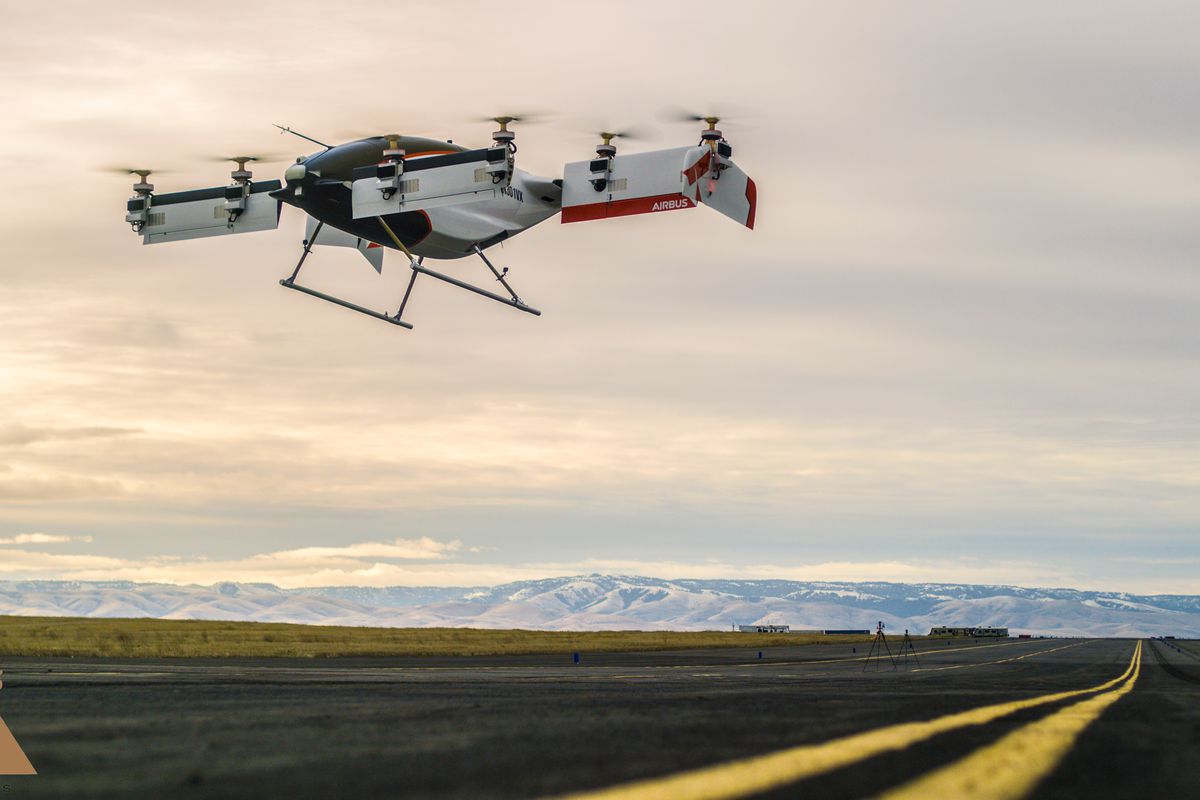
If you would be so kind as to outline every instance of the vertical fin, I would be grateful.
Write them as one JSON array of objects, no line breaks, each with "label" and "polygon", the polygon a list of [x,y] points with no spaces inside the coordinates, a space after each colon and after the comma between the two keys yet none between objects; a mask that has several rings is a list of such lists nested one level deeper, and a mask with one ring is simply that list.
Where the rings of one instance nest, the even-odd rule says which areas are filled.
[{"label": "vertical fin", "polygon": [[[366,259],[376,272],[381,274],[385,248],[378,244],[369,240],[361,238],[326,223],[320,230],[313,243],[326,246],[352,247],[357,249]],[[317,222],[313,217],[309,216],[306,221],[306,239],[312,239],[316,230]]]},{"label": "vertical fin", "polygon": [[377,273],[381,274],[382,270],[385,248],[376,243],[360,238],[357,243],[358,250],[374,268]]}]

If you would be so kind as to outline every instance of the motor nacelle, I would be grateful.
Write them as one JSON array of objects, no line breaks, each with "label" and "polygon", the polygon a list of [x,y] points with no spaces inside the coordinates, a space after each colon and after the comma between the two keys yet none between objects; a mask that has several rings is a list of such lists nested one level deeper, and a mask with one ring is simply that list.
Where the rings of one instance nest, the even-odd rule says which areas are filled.
[{"label": "motor nacelle", "polygon": [[231,223],[246,210],[250,186],[250,182],[245,182],[236,182],[224,188],[224,201],[223,208],[229,215]]},{"label": "motor nacelle", "polygon": [[231,228],[240,216],[246,211],[249,197],[252,191],[252,172],[245,167],[248,162],[261,160],[259,156],[236,156],[226,159],[235,162],[236,168],[230,172],[232,183],[223,190],[223,208],[228,216],[227,225]]},{"label": "motor nacelle", "polygon": [[127,203],[127,213],[125,217],[125,221],[133,226],[134,232],[140,232],[148,220],[149,206],[150,199],[148,195],[139,195],[129,199]]},{"label": "motor nacelle", "polygon": [[596,192],[603,192],[607,186],[612,164],[611,157],[602,157],[590,161],[589,166],[589,179]]},{"label": "motor nacelle", "polygon": [[151,200],[154,187],[148,180],[151,170],[147,169],[119,169],[117,171],[138,176],[138,180],[133,186],[134,195],[127,202],[127,213],[124,221],[130,224],[135,233],[140,233],[149,220]]},{"label": "motor nacelle", "polygon": [[385,200],[390,199],[401,187],[401,183],[403,179],[404,163],[402,158],[398,158],[377,166],[375,171],[376,181],[376,187],[382,194]]},{"label": "motor nacelle", "polygon": [[598,134],[602,141],[596,147],[596,157],[589,162],[589,180],[596,192],[602,192],[610,186],[614,158],[616,157],[617,149],[612,140],[619,137],[628,137],[628,133],[603,131]]},{"label": "motor nacelle", "polygon": [[511,151],[507,145],[501,144],[487,149],[486,154],[487,165],[484,170],[492,177],[493,183],[498,184],[507,176],[511,174],[514,159]]}]

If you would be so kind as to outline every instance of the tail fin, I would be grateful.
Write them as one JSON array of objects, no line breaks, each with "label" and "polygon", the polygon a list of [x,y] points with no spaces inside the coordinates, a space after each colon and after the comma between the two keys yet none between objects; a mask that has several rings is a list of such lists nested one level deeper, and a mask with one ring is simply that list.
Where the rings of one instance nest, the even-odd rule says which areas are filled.
[{"label": "tail fin", "polygon": [[309,216],[306,221],[306,239],[312,240],[315,245],[355,247],[367,260],[377,273],[381,274],[383,265],[384,249],[381,245],[346,232],[326,223],[317,235],[316,241],[312,239],[317,223],[313,217]]},{"label": "tail fin", "polygon": [[731,159],[723,157],[705,148],[694,148],[706,151],[683,171],[685,186],[684,193],[750,229],[754,228],[757,199],[756,184]]}]

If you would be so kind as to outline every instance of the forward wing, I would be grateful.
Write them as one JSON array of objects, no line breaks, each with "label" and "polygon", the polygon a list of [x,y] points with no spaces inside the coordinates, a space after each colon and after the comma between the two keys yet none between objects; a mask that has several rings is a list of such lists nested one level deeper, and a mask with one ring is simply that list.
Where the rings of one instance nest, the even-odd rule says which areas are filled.
[{"label": "forward wing", "polygon": [[511,175],[508,150],[502,146],[447,154],[406,159],[398,163],[388,163],[356,168],[352,188],[352,212],[354,218],[373,217],[491,199],[508,187]]},{"label": "forward wing", "polygon": [[[268,194],[281,188],[280,180],[253,182],[247,187],[224,186],[155,195],[130,200],[129,214],[144,212],[143,244],[148,244],[276,229],[279,222],[281,202]],[[133,204],[148,203],[144,208],[133,209]]]}]

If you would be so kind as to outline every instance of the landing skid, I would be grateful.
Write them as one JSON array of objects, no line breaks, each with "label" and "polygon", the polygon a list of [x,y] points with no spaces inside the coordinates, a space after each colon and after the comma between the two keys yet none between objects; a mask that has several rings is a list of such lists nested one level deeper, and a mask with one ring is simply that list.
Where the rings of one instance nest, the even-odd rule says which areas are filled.
[{"label": "landing skid", "polygon": [[519,297],[507,282],[502,273],[498,272],[484,254],[479,246],[475,245],[473,250],[488,267],[495,277],[508,292],[511,297],[505,297],[441,273],[423,267],[419,261],[411,265],[413,270],[482,296],[537,316],[541,315],[541,311],[523,303]]},{"label": "landing skid", "polygon": [[358,312],[411,330],[414,326],[409,322],[399,319],[399,313],[395,316],[390,316],[386,313],[378,312],[342,299],[284,279],[279,282],[286,287]]},{"label": "landing skid", "polygon": [[399,249],[409,257],[409,263],[412,273],[399,309],[394,315],[389,315],[296,283],[296,279],[315,242],[324,222],[319,221],[310,239],[304,241],[304,248],[292,275],[279,281],[282,286],[389,323],[412,330],[414,326],[401,318],[408,302],[418,275],[423,274],[533,315],[541,316],[540,310],[524,304],[505,279],[506,269],[504,273],[497,271],[477,244],[472,248],[511,296],[506,297],[433,270],[423,267],[423,257],[414,257],[383,219],[379,218],[380,223]]}]

